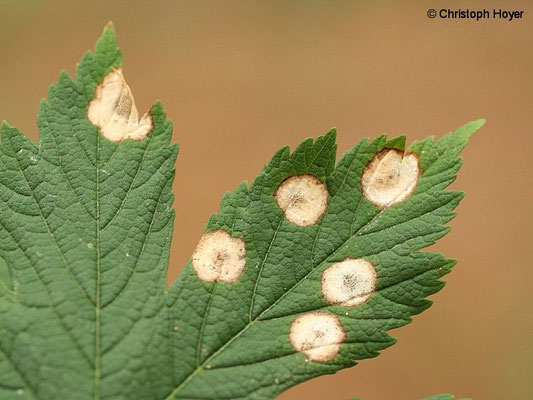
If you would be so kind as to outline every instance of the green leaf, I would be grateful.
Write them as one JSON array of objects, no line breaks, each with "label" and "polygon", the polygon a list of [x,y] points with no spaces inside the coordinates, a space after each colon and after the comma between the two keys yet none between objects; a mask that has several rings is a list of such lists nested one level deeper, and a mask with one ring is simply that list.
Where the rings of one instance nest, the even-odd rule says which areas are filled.
[{"label": "green leaf", "polygon": [[110,25],[104,32],[93,53],[86,53],[77,68],[76,81],[63,72],[57,84],[50,87],[47,100],[41,103],[38,118],[40,138],[38,147],[16,129],[4,123],[0,153],[0,256],[7,263],[16,292],[9,296],[9,304],[2,298],[0,309],[0,398],[74,399],[103,398],[162,398],[168,390],[172,377],[160,373],[161,364],[169,364],[166,341],[155,339],[167,335],[168,323],[164,301],[165,282],[174,213],[171,207],[173,197],[171,190],[177,146],[169,144],[172,129],[160,104],[156,103],[151,110],[155,128],[144,141],[125,141],[119,144],[103,138],[87,118],[87,108],[96,86],[107,73],[121,64],[121,54],[116,46],[114,30]]},{"label": "green leaf", "polygon": [[[436,142],[431,138],[413,144],[410,150],[418,154],[421,173],[417,187],[409,198],[393,206],[380,209],[362,194],[361,183],[363,170],[378,152],[402,144],[397,138],[388,142],[384,135],[373,141],[364,140],[343,156],[334,168],[336,146],[334,130],[314,141],[306,140],[291,155],[287,147],[280,150],[248,189],[245,185],[224,197],[219,213],[209,220],[206,231],[224,230],[234,237],[243,238],[247,248],[246,269],[237,283],[208,283],[199,279],[190,262],[169,291],[172,316],[178,329],[173,337],[173,353],[180,363],[175,365],[178,384],[169,398],[271,398],[299,382],[355,365],[356,361],[377,356],[379,351],[393,344],[396,340],[385,332],[409,323],[412,316],[428,308],[432,303],[424,298],[440,290],[444,284],[439,280],[456,262],[438,254],[418,251],[445,235],[450,229],[444,225],[454,217],[454,210],[464,194],[444,189],[454,180],[461,163],[457,156],[469,138],[484,122],[477,121],[466,125]],[[364,304],[348,307],[328,303],[321,292],[323,271],[347,258],[368,260],[376,267],[378,279],[375,292]],[[273,194],[287,177],[310,173],[326,184],[329,194],[327,210],[316,224],[304,227],[289,222],[276,202]],[[292,324],[298,316],[315,312],[337,316],[346,334],[338,355],[326,362],[311,362],[293,347],[289,338]]]},{"label": "green leaf", "polygon": [[[171,188],[178,146],[170,143],[172,127],[158,101],[149,112],[151,132],[144,138],[135,124],[119,142],[108,140],[108,128],[86,114],[109,76],[120,77],[121,56],[112,26],[107,26],[94,51],[86,53],[77,68],[76,80],[62,72],[38,110],[39,144],[35,145],[14,127],[3,123],[0,155],[0,399],[270,399],[299,382],[354,365],[357,360],[373,357],[396,341],[385,332],[404,325],[432,303],[425,297],[443,288],[440,279],[456,263],[438,254],[419,251],[444,236],[463,193],[444,189],[454,180],[461,163],[458,154],[483,121],[472,122],[436,142],[432,138],[413,144],[405,153],[405,138],[363,140],[336,162],[335,130],[315,140],[307,139],[291,154],[287,147],[278,151],[250,187],[244,183],[223,198],[219,213],[212,216],[191,260],[171,288],[165,286],[173,219]],[[123,104],[132,105],[125,90],[113,115],[120,121]],[[389,191],[405,185],[405,190]]]},{"label": "green leaf", "polygon": [[[438,394],[422,399],[423,400],[470,400],[472,399],[462,398],[460,399],[450,394]],[[364,400],[361,398],[352,398],[354,399],[349,399],[352,400]]]},{"label": "green leaf", "polygon": [[460,399],[450,394],[437,394],[439,395],[435,395],[422,399],[425,400],[470,400],[472,399],[462,398]]}]

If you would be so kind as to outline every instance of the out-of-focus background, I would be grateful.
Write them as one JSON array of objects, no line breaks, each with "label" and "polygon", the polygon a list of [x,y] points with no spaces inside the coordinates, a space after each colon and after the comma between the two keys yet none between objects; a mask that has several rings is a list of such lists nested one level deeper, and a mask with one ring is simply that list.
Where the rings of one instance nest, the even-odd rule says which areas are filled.
[{"label": "out-of-focus background", "polygon": [[[447,288],[433,297],[435,305],[407,326],[392,332],[400,341],[377,358],[361,362],[357,367],[308,382],[287,391],[280,399],[346,399],[357,395],[369,400],[411,400],[446,391],[480,400],[491,399],[527,400],[533,398],[532,228],[533,62],[533,3],[526,1],[337,1],[198,1],[186,0],[130,1],[2,0],[0,4],[0,119],[6,119],[37,139],[36,114],[38,103],[63,67],[73,74],[75,64],[94,43],[107,21],[114,20],[125,61],[125,76],[143,113],[157,97],[161,99],[175,125],[174,138],[181,146],[174,189],[177,215],[168,282],[174,279],[194,249],[210,214],[217,210],[221,196],[246,178],[250,183],[273,153],[285,143],[293,147],[306,137],[320,135],[333,126],[338,127],[339,155],[364,137],[386,132],[394,135],[406,133],[411,141],[431,134],[440,135],[480,116],[488,121],[464,152],[464,166],[453,188],[467,191],[449,235],[432,248],[460,260],[455,270],[447,277]],[[524,10],[523,18],[515,21],[428,19],[428,8],[498,8]]]}]

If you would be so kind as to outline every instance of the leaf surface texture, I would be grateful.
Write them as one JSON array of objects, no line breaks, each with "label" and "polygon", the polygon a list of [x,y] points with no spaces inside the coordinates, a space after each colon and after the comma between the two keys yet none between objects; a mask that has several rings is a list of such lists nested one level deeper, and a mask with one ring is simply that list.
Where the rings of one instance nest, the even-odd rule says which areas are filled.
[{"label": "leaf surface texture", "polygon": [[[112,27],[107,27],[93,52],[87,52],[77,68],[75,80],[63,72],[38,109],[39,145],[35,145],[13,126],[3,123],[0,155],[0,399],[269,399],[301,381],[354,365],[358,360],[373,357],[396,341],[385,331],[402,326],[432,304],[425,298],[443,288],[440,279],[456,263],[439,254],[420,251],[445,235],[463,193],[445,189],[454,179],[462,161],[457,156],[483,121],[470,123],[436,141],[432,138],[414,143],[407,151],[416,155],[421,172],[416,186],[406,199],[388,207],[375,206],[363,193],[361,184],[366,165],[381,151],[405,151],[405,138],[363,140],[336,161],[336,131],[303,142],[291,153],[287,147],[278,151],[250,186],[244,183],[223,198],[220,210],[209,219],[205,232],[221,231],[244,244],[246,266],[235,281],[200,279],[191,259],[175,283],[166,289],[166,274],[174,219],[172,185],[178,146],[170,143],[172,127],[158,101],[149,111],[154,128],[145,139],[116,142],[105,139],[87,117],[87,109],[99,82],[122,63]],[[347,259],[364,259],[374,266],[377,280],[371,296],[356,306],[333,304],[322,295],[322,276],[326,269]],[[315,362],[291,344],[291,326],[298,317],[312,313],[335,316],[345,334],[334,357],[324,362]],[[325,188],[326,202],[316,222],[303,226],[288,220],[275,198],[277,188],[292,176],[310,176]]]}]

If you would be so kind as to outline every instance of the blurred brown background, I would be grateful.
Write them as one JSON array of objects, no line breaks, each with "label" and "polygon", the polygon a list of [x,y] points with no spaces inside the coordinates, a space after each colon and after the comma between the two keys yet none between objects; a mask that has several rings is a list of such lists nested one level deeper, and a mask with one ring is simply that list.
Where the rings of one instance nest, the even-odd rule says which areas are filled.
[{"label": "blurred brown background", "polygon": [[[479,399],[533,399],[532,229],[533,76],[533,4],[527,1],[293,1],[40,1],[0,0],[0,118],[15,124],[35,139],[37,104],[63,67],[72,73],[84,50],[91,48],[108,20],[114,21],[125,57],[125,76],[143,113],[157,97],[162,100],[175,126],[174,136],[181,146],[175,185],[177,216],[168,281],[175,278],[195,247],[209,215],[217,210],[221,196],[244,179],[251,181],[278,148],[288,143],[293,147],[307,136],[317,136],[335,125],[339,132],[339,154],[367,135],[407,133],[411,141],[432,134],[440,135],[480,116],[489,121],[464,152],[464,166],[454,188],[468,191],[449,234],[433,248],[459,260],[445,290],[434,296],[435,305],[408,326],[393,332],[400,342],[375,359],[363,361],[357,367],[302,384],[283,394],[282,399],[346,399],[357,395],[369,400],[410,400],[443,391]],[[514,21],[430,20],[426,15],[428,7],[525,9],[524,18]]]}]

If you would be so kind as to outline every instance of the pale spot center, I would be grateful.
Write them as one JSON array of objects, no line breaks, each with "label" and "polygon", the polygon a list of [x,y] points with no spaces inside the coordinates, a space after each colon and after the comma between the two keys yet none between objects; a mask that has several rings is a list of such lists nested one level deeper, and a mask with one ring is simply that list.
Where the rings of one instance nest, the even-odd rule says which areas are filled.
[{"label": "pale spot center", "polygon": [[385,149],[375,155],[365,168],[361,180],[362,188],[364,196],[380,208],[385,208],[403,201],[411,195],[417,184],[420,172],[417,155],[410,153],[405,153],[395,149]]},{"label": "pale spot center", "polygon": [[94,96],[89,105],[87,112],[88,118],[90,122],[97,126],[104,137],[114,142],[121,142],[126,139],[141,140],[145,138],[153,128],[151,116],[146,113],[140,119],[135,104],[132,93],[122,74],[122,68],[115,69],[105,76],[102,82],[96,87]]},{"label": "pale spot center", "polygon": [[300,226],[307,226],[315,224],[322,216],[326,210],[328,198],[328,192],[325,185],[314,175],[307,174],[305,175],[297,175],[290,177],[281,183],[274,194],[277,204],[283,211],[288,221]]},{"label": "pale spot center", "polygon": [[374,266],[369,262],[363,259],[355,259],[347,258],[346,260],[333,264],[323,272],[321,281],[322,287],[322,292],[327,302],[334,304],[339,304],[345,306],[355,306],[364,303],[375,292],[377,276]]},{"label": "pale spot center", "polygon": [[323,362],[330,360],[336,356],[340,349],[340,344],[345,341],[346,335],[338,317],[334,314],[311,312],[300,316],[293,321],[291,325],[289,337],[291,344],[295,350],[304,354],[310,361]]},{"label": "pale spot center", "polygon": [[228,283],[232,283],[238,280],[245,268],[246,262],[246,252],[244,240],[240,238],[233,237],[223,230],[216,230],[204,234],[200,240],[193,254],[192,265],[198,276],[202,280],[208,282],[222,281]]}]

